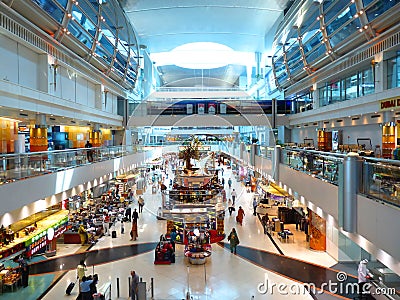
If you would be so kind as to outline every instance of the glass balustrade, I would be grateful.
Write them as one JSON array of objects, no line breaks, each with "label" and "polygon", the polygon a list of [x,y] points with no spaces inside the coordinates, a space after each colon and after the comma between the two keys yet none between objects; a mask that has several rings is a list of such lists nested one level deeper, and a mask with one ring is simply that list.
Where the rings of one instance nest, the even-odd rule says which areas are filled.
[{"label": "glass balustrade", "polygon": [[343,159],[344,155],[332,154],[324,152],[308,150],[294,149],[283,149],[282,152],[281,162],[286,165],[297,170],[308,174],[312,176],[331,183],[338,186],[338,179],[339,165],[342,164]]},{"label": "glass balustrade", "polygon": [[384,201],[400,207],[400,161],[366,159],[363,164],[363,192],[366,196]]},{"label": "glass balustrade", "polygon": [[116,158],[142,151],[142,146],[135,145],[133,146],[97,147],[89,148],[83,148],[63,150],[27,153],[9,154],[3,154],[0,156],[1,160],[0,171],[0,184],[10,183],[15,181],[60,171],[92,163]]}]

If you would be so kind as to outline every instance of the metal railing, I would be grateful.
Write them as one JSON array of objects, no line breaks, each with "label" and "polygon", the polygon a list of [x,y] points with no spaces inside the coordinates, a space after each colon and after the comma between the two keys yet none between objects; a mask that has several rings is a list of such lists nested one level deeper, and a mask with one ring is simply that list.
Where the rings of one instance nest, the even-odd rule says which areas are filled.
[{"label": "metal railing", "polygon": [[120,146],[104,147],[82,148],[62,150],[25,153],[3,154],[0,157],[1,161],[0,170],[0,184],[4,184],[13,182],[19,180],[51,173],[92,163],[108,160],[143,151],[141,146],[135,145],[133,146]]}]

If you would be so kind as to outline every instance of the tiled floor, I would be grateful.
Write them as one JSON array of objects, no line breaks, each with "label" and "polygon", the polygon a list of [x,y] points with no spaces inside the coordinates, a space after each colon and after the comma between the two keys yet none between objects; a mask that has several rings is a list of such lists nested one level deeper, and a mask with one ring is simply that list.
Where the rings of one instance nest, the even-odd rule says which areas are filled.
[{"label": "tiled floor", "polygon": [[[205,265],[190,265],[183,255],[183,247],[177,244],[176,263],[171,265],[154,265],[154,251],[132,256],[128,250],[126,258],[114,260],[100,249],[117,247],[121,250],[126,249],[126,245],[151,242],[157,242],[160,235],[166,232],[166,221],[156,219],[156,211],[161,202],[161,194],[152,194],[149,187],[144,196],[145,202],[144,211],[138,220],[139,230],[139,237],[137,241],[129,241],[130,223],[125,223],[125,234],[120,233],[119,223],[116,227],[118,235],[115,239],[108,236],[100,239],[91,249],[103,259],[111,262],[94,265],[94,272],[99,274],[100,281],[98,287],[108,281],[112,283],[113,299],[128,299],[128,278],[131,270],[136,270],[139,276],[143,278],[149,288],[150,279],[154,278],[154,299],[185,299],[188,290],[193,299],[312,299],[311,295],[284,295],[279,292],[262,294],[258,291],[261,283],[261,293],[266,276],[269,283],[297,284],[297,282],[254,263],[259,258],[255,257],[243,258],[238,250],[238,256],[232,255],[229,251],[218,245],[213,245],[212,256]],[[275,254],[279,252],[264,231],[257,217],[253,216],[251,204],[253,193],[247,193],[241,184],[234,181],[233,186],[238,192],[237,207],[240,205],[245,209],[246,215],[242,226],[236,224],[234,215],[226,214],[225,225],[225,231],[229,232],[232,227],[236,227],[242,246],[265,250]],[[275,237],[276,243],[281,249],[285,255],[289,256],[328,267],[338,263],[326,253],[310,251],[304,243],[304,233],[295,231],[295,241],[291,243],[282,243]],[[72,267],[50,290],[42,299],[76,298],[78,290],[76,286],[71,296],[65,295],[65,290],[69,282],[75,280],[76,272]],[[71,247],[59,247],[58,255],[74,252]],[[230,170],[224,170],[225,183],[231,175]],[[93,272],[93,266],[89,266],[88,275]],[[117,288],[117,277],[119,281],[119,296]],[[228,199],[231,191],[227,189]],[[27,300],[36,298],[23,297]]]}]

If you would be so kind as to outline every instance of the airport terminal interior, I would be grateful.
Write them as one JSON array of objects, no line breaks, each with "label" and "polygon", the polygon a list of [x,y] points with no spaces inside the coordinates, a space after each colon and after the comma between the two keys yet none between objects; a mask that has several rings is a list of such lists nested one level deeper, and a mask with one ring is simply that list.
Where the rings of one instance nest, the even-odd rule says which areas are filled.
[{"label": "airport terminal interior", "polygon": [[295,299],[400,299],[400,239],[396,229],[400,226],[400,0],[0,0],[0,299],[130,299],[134,300]]}]

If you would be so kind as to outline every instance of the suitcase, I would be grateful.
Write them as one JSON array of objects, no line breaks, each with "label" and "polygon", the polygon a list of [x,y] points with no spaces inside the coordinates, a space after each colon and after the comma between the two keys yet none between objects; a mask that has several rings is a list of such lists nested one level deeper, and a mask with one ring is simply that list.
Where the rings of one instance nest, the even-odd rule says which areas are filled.
[{"label": "suitcase", "polygon": [[69,295],[70,295],[75,285],[75,282],[70,282],[70,283],[67,288],[66,290],[66,294]]},{"label": "suitcase", "polygon": [[116,238],[117,237],[117,233],[114,229],[112,232],[112,238]]}]

